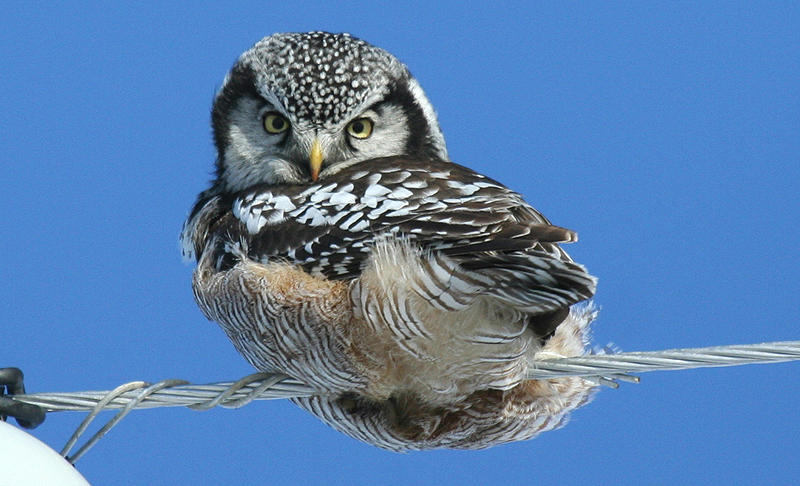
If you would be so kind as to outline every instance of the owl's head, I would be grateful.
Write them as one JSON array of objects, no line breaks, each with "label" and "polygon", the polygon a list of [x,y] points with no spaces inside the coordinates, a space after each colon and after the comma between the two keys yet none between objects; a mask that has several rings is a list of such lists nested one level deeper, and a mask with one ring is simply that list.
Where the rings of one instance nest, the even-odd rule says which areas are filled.
[{"label": "owl's head", "polygon": [[264,38],[241,56],[226,77],[215,98],[212,114],[212,123],[217,151],[217,181],[221,190],[236,191],[261,183],[280,184],[305,184],[323,178],[362,160],[395,155],[447,158],[444,139],[431,104],[417,82],[402,63],[386,51],[346,34],[312,33],[277,34]]}]

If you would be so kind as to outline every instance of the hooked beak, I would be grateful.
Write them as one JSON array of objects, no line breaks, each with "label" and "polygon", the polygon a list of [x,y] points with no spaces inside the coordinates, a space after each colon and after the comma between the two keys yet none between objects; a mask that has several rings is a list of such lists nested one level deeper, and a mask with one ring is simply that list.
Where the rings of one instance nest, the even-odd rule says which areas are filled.
[{"label": "hooked beak", "polygon": [[319,140],[315,138],[312,145],[309,157],[309,161],[310,171],[312,181],[317,181],[320,172],[324,157]]}]

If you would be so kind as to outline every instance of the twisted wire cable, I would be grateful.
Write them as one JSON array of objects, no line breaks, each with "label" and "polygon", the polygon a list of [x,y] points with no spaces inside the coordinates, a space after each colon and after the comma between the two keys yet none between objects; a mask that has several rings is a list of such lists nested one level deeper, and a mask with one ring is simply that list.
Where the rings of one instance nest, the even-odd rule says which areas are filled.
[{"label": "twisted wire cable", "polygon": [[[528,373],[528,379],[548,379],[569,376],[591,378],[606,384],[603,380],[638,381],[629,374],[651,371],[733,366],[762,363],[771,363],[800,360],[800,340],[757,344],[678,349],[657,351],[590,355],[566,358],[540,359]],[[162,407],[188,406],[197,409],[206,409],[217,405],[228,408],[237,408],[256,400],[282,399],[315,395],[315,390],[298,381],[280,374],[256,373],[245,377],[238,381],[196,385],[180,382],[164,388],[139,399],[135,405],[135,409]],[[36,393],[13,396],[18,401],[41,406],[47,411],[91,411],[111,392],[105,391],[83,391],[78,392]],[[137,398],[137,389],[148,387],[150,383],[141,382],[139,387],[115,395],[103,404],[103,409],[121,409]]]},{"label": "twisted wire cable", "polygon": [[[49,412],[60,411],[90,411],[60,453],[73,464],[115,425],[133,409],[184,406],[197,410],[207,410],[214,407],[237,408],[256,400],[280,399],[311,396],[318,392],[303,383],[281,374],[256,373],[235,381],[192,386],[183,380],[166,380],[153,384],[141,381],[123,384],[111,391],[95,391],[21,394],[12,396],[16,401],[39,406]],[[782,362],[800,360],[800,340],[769,343],[608,354],[598,354],[566,358],[540,355],[526,377],[532,380],[577,376],[616,388],[619,381],[639,382],[637,377],[630,374],[653,371],[732,366],[749,364]],[[81,436],[102,410],[120,410],[72,456],[67,456]]]}]

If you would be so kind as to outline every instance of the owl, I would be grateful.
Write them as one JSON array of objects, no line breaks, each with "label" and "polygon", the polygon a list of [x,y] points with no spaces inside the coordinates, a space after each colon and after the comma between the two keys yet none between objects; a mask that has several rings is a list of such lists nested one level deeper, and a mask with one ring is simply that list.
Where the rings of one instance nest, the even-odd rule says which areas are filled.
[{"label": "owl", "polygon": [[197,303],[207,318],[217,322],[247,361],[260,371],[283,373],[314,387],[316,395],[293,401],[339,431],[372,445],[395,451],[441,448],[475,449],[528,438],[563,424],[569,412],[588,401],[595,385],[582,378],[527,380],[527,374],[542,358],[583,355],[589,326],[595,314],[590,305],[574,305],[593,296],[597,280],[558,246],[578,239],[573,231],[553,225],[518,194],[490,178],[450,161],[434,108],[406,66],[388,52],[349,35],[315,32],[268,35],[239,57],[213,99],[212,126],[217,153],[215,179],[199,196],[182,231],[183,256],[198,263],[191,282]]}]

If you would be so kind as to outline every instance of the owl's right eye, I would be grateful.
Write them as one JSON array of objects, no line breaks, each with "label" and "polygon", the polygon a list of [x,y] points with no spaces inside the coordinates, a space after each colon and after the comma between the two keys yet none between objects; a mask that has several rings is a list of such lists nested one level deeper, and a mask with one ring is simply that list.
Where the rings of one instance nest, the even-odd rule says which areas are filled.
[{"label": "owl's right eye", "polygon": [[279,134],[284,132],[288,129],[290,125],[288,120],[280,114],[273,112],[269,112],[264,115],[263,122],[264,128],[268,133],[273,134]]}]

